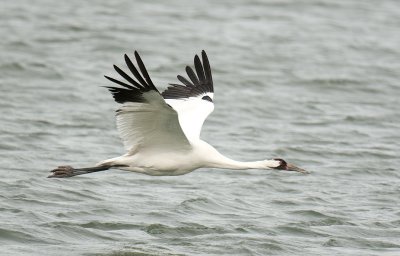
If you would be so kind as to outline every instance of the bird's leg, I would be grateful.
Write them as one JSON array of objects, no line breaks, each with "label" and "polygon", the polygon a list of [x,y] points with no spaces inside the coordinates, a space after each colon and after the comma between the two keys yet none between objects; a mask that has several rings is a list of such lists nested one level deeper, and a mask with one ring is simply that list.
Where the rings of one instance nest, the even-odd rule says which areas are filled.
[{"label": "bird's leg", "polygon": [[50,178],[66,178],[84,174],[101,171],[107,170],[111,168],[113,166],[100,166],[84,168],[78,168],[76,169],[70,166],[60,166],[55,169],[51,171],[53,173],[47,177]]}]

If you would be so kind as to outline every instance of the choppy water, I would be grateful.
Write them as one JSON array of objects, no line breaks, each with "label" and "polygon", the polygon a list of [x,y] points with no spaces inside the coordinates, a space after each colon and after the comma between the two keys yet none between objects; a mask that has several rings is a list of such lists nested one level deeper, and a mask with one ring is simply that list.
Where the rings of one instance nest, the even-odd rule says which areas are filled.
[{"label": "choppy water", "polygon": [[[399,173],[400,131],[399,83],[400,71],[400,5],[398,1],[249,1],[128,1],[2,1],[0,11],[0,166],[0,255],[351,255],[400,255],[400,177]],[[161,87],[175,81],[175,75],[184,73],[184,65],[191,64],[194,54],[206,49],[214,71],[216,109],[205,124],[202,136],[226,155],[236,159],[247,160],[281,157],[312,171],[312,175],[267,171],[229,171],[205,169],[180,177],[152,177],[115,170],[67,179],[45,179],[50,169],[61,164],[84,166],[124,153],[114,125],[114,111],[117,106],[103,86],[109,85],[102,74],[113,74],[112,64],[123,64],[123,53],[133,54],[134,49],[139,50],[155,82]]]}]

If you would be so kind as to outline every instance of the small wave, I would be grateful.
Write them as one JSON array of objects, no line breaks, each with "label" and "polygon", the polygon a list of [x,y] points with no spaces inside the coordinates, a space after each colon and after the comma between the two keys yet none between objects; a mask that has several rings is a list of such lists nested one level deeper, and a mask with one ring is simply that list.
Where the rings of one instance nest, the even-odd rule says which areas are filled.
[{"label": "small wave", "polygon": [[102,253],[90,253],[84,255],[86,256],[162,256],[184,256],[184,254],[174,253],[172,252],[168,249],[164,247],[158,246],[154,246],[153,244],[152,248],[141,247],[137,246],[126,246],[122,249],[117,251],[113,251],[108,253],[100,252]]},{"label": "small wave", "polygon": [[164,235],[172,236],[170,235],[179,236],[195,236],[209,234],[222,234],[230,232],[224,228],[218,227],[210,227],[195,223],[183,223],[179,226],[170,226],[162,224],[156,223],[157,224],[152,224],[143,228],[145,232],[151,235],[159,236]]},{"label": "small wave", "polygon": [[90,222],[79,224],[77,224],[81,227],[94,229],[105,230],[109,231],[110,230],[121,230],[134,229],[138,229],[142,226],[130,223],[112,222],[106,222],[94,221],[90,221]]},{"label": "small wave", "polygon": [[288,225],[284,225],[277,227],[277,231],[278,230],[284,234],[288,235],[304,237],[326,237],[330,235],[325,233],[314,231],[308,228],[297,226],[296,226],[293,224],[286,224]]},{"label": "small wave", "polygon": [[10,229],[8,229],[0,228],[0,240],[5,240],[17,242],[24,242],[22,243],[31,242],[38,242],[39,240],[33,236],[27,233]]},{"label": "small wave", "polygon": [[400,248],[400,244],[384,241],[377,239],[360,238],[348,237],[341,237],[337,238],[331,238],[323,244],[323,246],[332,247],[338,247],[357,248],[361,248],[378,249],[378,247],[381,251],[383,248],[389,248],[387,249],[396,248]]}]

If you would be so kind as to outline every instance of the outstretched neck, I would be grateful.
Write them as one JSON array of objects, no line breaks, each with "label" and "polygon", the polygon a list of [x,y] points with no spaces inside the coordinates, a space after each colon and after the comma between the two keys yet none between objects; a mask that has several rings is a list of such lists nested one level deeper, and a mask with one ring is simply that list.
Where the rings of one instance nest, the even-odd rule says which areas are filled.
[{"label": "outstretched neck", "polygon": [[248,169],[266,169],[275,168],[279,166],[280,162],[275,160],[267,160],[255,161],[243,162],[234,160],[224,156],[221,154],[214,148],[211,145],[207,144],[205,148],[208,151],[203,154],[207,159],[204,162],[204,167],[216,168],[241,170]]},{"label": "outstretched neck", "polygon": [[273,160],[250,161],[240,162],[242,161],[236,161],[226,157],[222,157],[224,158],[214,159],[215,160],[209,162],[207,167],[215,168],[230,169],[242,170],[247,169],[268,169],[275,168],[279,166],[279,164],[277,161]]}]

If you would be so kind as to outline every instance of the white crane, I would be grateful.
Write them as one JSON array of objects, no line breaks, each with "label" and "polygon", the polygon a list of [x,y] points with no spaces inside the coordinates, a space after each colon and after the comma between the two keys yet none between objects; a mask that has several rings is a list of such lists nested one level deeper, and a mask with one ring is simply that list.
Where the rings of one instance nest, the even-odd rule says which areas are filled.
[{"label": "white crane", "polygon": [[205,51],[202,51],[202,62],[196,54],[194,58],[195,73],[191,67],[186,66],[186,72],[190,80],[178,75],[178,80],[183,84],[172,84],[164,91],[160,93],[153,83],[138,53],[135,51],[137,68],[125,53],[125,61],[127,66],[136,80],[114,65],[114,70],[127,81],[122,82],[113,78],[106,76],[104,77],[122,87],[108,87],[116,102],[123,105],[116,111],[116,122],[120,136],[127,151],[124,155],[102,161],[93,167],[85,168],[74,168],[70,166],[60,166],[52,171],[50,178],[63,178],[115,168],[123,170],[157,176],[165,176],[182,175],[199,168],[252,169],[274,169],[307,173],[306,171],[278,158],[267,160],[248,162],[236,161],[222,155],[211,145],[200,139],[201,128],[206,118],[214,109],[213,97],[214,93],[212,76],[209,61]]}]

